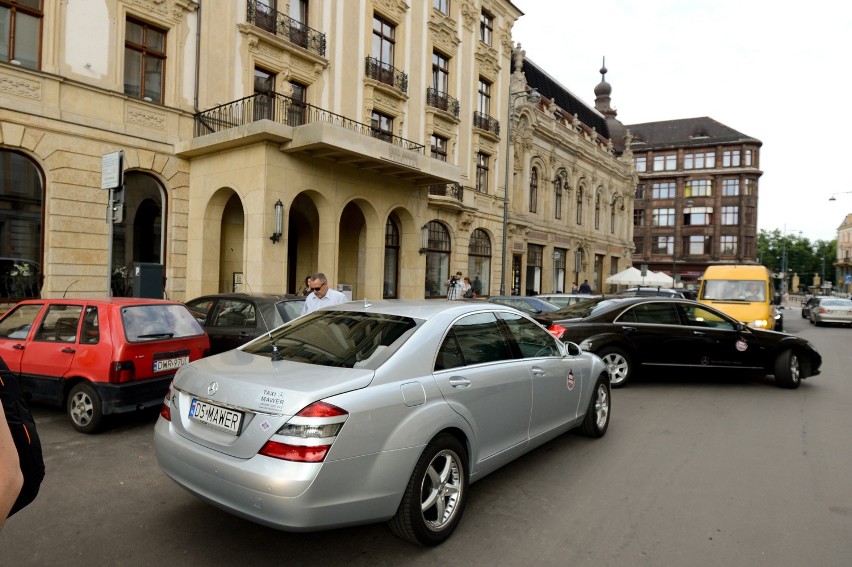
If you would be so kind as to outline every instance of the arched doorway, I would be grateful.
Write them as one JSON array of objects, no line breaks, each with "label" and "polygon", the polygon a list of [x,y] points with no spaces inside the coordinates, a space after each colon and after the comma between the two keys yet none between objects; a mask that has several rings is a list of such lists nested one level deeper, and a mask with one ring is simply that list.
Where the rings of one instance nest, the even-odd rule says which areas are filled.
[{"label": "arched doorway", "polygon": [[42,259],[43,249],[42,228],[44,183],[41,171],[31,159],[21,153],[0,149],[0,298],[13,300],[30,297],[39,297],[42,280]]},{"label": "arched doorway", "polygon": [[112,272],[111,283],[113,296],[130,296],[133,292],[132,281],[134,263],[159,264],[161,273],[165,272],[164,259],[165,237],[162,220],[165,216],[166,204],[166,194],[162,185],[154,176],[142,171],[130,171],[125,174],[125,201],[124,222],[113,224],[112,261]]},{"label": "arched doorway", "polygon": [[254,280],[251,274],[243,274],[244,258],[244,209],[238,194],[233,194],[226,203],[222,212],[220,238],[220,253],[219,264],[220,268],[219,287],[219,293],[250,291],[251,284]]}]

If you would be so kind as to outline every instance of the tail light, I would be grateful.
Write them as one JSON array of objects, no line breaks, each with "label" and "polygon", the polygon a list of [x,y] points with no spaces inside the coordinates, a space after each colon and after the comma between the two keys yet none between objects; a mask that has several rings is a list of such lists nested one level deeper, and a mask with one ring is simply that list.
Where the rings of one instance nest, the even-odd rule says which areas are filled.
[{"label": "tail light", "polygon": [[132,361],[115,361],[110,365],[109,382],[114,384],[135,381],[135,367]]},{"label": "tail light", "polygon": [[169,388],[164,399],[163,405],[160,412],[160,416],[166,420],[171,421],[170,407],[171,405],[171,388]]},{"label": "tail light", "polygon": [[323,402],[316,402],[304,408],[277,431],[274,437],[283,438],[279,440],[270,439],[261,449],[259,454],[273,458],[299,462],[323,462],[331,446],[349,415],[346,411],[334,405]]},{"label": "tail light", "polygon": [[548,332],[550,332],[556,339],[561,339],[564,334],[567,330],[566,328],[562,326],[557,324],[553,324],[548,328]]},{"label": "tail light", "polygon": [[820,307],[818,312],[823,314],[828,312],[827,311],[824,307]]}]

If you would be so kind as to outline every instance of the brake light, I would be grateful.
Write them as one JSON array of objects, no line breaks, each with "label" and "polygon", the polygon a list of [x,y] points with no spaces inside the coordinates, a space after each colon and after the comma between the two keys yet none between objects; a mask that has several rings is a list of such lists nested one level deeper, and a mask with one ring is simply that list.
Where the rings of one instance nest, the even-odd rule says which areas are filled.
[{"label": "brake light", "polygon": [[566,328],[562,326],[557,324],[553,324],[548,328],[548,332],[550,332],[556,339],[561,339],[564,334],[567,330]]},{"label": "brake light", "polygon": [[163,405],[160,412],[160,416],[166,420],[171,421],[170,407],[171,403],[171,389],[169,388],[164,399]]},{"label": "brake light", "polygon": [[819,309],[819,313],[827,313],[827,310],[825,308],[821,307]]},{"label": "brake light", "polygon": [[110,364],[109,381],[111,383],[120,383],[129,382],[135,380],[135,368],[132,361],[117,361]]},{"label": "brake light", "polygon": [[319,462],[323,461],[349,415],[345,410],[325,402],[316,402],[304,408],[279,429],[275,435],[286,438],[286,442],[282,441],[268,440],[260,450],[259,454],[273,458],[298,462]]}]

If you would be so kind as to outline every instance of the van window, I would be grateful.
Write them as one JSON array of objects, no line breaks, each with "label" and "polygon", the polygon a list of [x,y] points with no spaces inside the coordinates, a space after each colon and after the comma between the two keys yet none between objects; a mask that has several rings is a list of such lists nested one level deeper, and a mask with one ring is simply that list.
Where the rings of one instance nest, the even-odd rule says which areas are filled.
[{"label": "van window", "polygon": [[758,280],[705,280],[700,299],[717,300],[749,301],[762,302],[766,301],[766,282]]}]

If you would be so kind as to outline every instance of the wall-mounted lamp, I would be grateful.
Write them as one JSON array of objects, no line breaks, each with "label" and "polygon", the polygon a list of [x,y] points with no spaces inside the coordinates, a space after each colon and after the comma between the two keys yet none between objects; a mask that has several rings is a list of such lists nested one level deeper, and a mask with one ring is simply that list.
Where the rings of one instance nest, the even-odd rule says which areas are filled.
[{"label": "wall-mounted lamp", "polygon": [[274,205],[274,231],[270,238],[272,240],[273,244],[278,242],[281,239],[283,231],[283,211],[284,207],[282,202],[279,198]]},{"label": "wall-mounted lamp", "polygon": [[419,250],[419,254],[423,255],[428,251],[429,237],[429,228],[428,223],[421,227],[421,246]]}]

